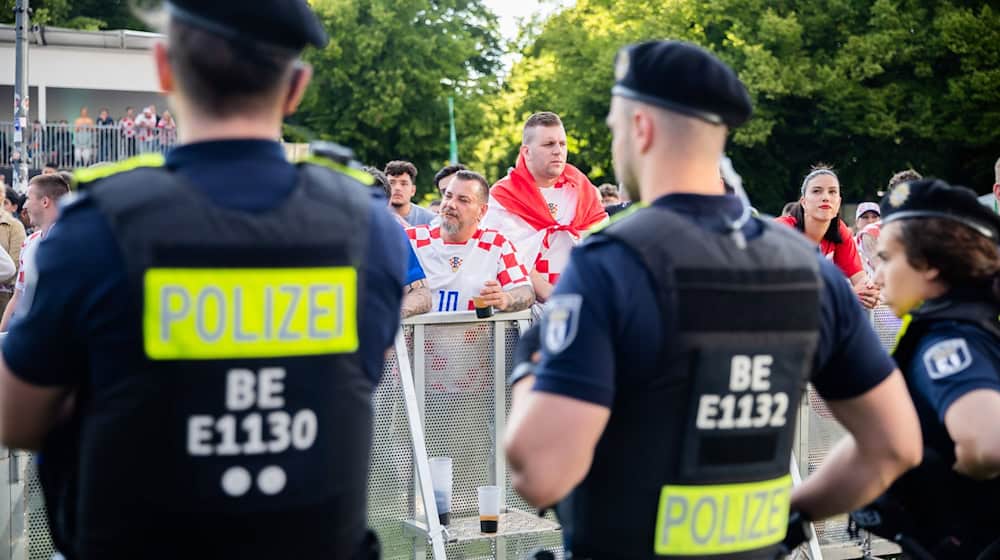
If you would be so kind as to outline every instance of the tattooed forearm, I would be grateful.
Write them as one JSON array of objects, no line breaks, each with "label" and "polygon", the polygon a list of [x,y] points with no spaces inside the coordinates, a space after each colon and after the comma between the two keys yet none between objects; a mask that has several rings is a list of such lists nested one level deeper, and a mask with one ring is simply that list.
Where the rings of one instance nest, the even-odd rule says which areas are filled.
[{"label": "tattooed forearm", "polygon": [[525,285],[511,290],[506,293],[510,296],[510,304],[503,310],[509,312],[520,311],[529,308],[535,301],[535,296],[533,288],[529,285]]},{"label": "tattooed forearm", "polygon": [[422,279],[412,283],[404,288],[404,295],[402,303],[401,317],[406,318],[418,314],[429,312],[431,308],[432,300],[431,294],[426,285],[426,281]]}]

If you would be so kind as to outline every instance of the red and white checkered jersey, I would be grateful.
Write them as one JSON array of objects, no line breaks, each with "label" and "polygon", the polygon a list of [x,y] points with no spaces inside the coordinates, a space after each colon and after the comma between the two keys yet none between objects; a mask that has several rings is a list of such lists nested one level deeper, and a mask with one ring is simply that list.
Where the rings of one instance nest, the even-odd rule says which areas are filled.
[{"label": "red and white checkered jersey", "polygon": [[156,117],[152,116],[148,117],[144,114],[137,116],[135,122],[135,126],[137,130],[137,138],[141,141],[147,141],[151,140],[155,137],[157,124]]},{"label": "red and white checkered jersey", "polygon": [[[490,196],[488,211],[483,221],[483,227],[500,231],[517,246],[525,262],[532,264],[530,269],[546,275],[549,282],[554,285],[568,263],[572,248],[579,242],[579,238],[566,231],[557,231],[547,234],[546,230],[536,230],[522,218],[504,208],[495,198]],[[569,225],[575,216],[578,194],[576,190],[571,188],[564,188],[564,184],[560,183],[552,187],[539,189],[548,206],[549,211],[557,222],[562,225]]]},{"label": "red and white checkered jersey", "polygon": [[411,244],[425,273],[427,285],[433,296],[431,312],[444,312],[474,310],[471,297],[479,295],[486,280],[497,280],[505,291],[529,284],[528,273],[513,244],[497,231],[488,229],[478,229],[466,243],[446,243],[441,236],[441,227],[422,225],[406,229]]},{"label": "red and white checkered jersey", "polygon": [[40,230],[33,233],[25,239],[22,245],[19,260],[19,268],[14,288],[16,292],[23,292],[28,281],[33,281],[37,276],[37,271],[35,268],[35,253],[38,246],[38,242],[42,236],[42,231]]},{"label": "red and white checkered jersey", "polygon": [[136,133],[134,120],[128,117],[124,117],[119,121],[119,125],[123,133],[126,138],[130,138],[135,137]]}]

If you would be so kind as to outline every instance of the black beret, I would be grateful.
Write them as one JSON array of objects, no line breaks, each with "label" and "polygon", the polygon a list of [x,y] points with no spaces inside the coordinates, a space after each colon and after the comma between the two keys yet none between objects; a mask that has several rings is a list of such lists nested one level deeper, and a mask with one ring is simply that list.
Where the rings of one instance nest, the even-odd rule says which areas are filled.
[{"label": "black beret", "polygon": [[200,28],[231,40],[272,45],[298,51],[310,44],[322,48],[328,43],[328,37],[322,24],[305,0],[167,0],[165,6],[171,17],[188,25]]},{"label": "black beret", "polygon": [[941,180],[929,178],[897,184],[885,197],[881,203],[883,225],[901,219],[924,218],[944,218],[966,225],[995,242],[1000,241],[1000,217],[988,208],[979,202],[974,191],[963,186],[952,186]]},{"label": "black beret", "polygon": [[723,124],[734,129],[748,120],[752,112],[751,98],[733,70],[709,52],[695,45],[679,41],[650,41],[626,46],[618,52],[615,67],[615,83],[612,94],[650,104],[698,118],[713,124]]}]

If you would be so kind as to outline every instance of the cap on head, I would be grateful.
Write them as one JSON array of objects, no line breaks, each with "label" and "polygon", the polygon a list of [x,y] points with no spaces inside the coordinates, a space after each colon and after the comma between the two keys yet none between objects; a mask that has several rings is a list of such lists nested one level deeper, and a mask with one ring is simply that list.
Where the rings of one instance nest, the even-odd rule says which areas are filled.
[{"label": "cap on head", "polygon": [[857,221],[861,216],[867,212],[874,212],[881,216],[881,212],[880,208],[878,204],[873,202],[863,202],[858,205],[855,218]]},{"label": "cap on head", "polygon": [[188,25],[200,28],[228,39],[252,43],[262,43],[299,51],[309,45],[323,48],[328,42],[328,37],[320,21],[305,0],[254,0],[248,4],[247,0],[166,0],[165,5],[168,13],[174,18]]},{"label": "cap on head", "polygon": [[885,197],[881,203],[883,225],[897,220],[919,218],[944,218],[970,227],[982,235],[996,242],[1000,241],[1000,217],[978,202],[975,192],[965,187],[950,185],[938,179],[924,179],[897,184]]},{"label": "cap on head", "polygon": [[615,83],[612,94],[657,106],[665,109],[701,119],[712,124],[723,124],[733,129],[748,120],[753,110],[749,94],[732,69],[709,52],[695,45],[679,41],[650,41],[626,46],[618,52],[615,67]]}]

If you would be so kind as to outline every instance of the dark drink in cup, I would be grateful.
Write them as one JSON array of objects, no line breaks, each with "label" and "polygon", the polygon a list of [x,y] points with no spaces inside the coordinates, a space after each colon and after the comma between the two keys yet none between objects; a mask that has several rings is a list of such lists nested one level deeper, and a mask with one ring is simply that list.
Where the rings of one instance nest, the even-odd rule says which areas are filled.
[{"label": "dark drink in cup", "polygon": [[481,532],[490,534],[498,532],[498,525],[499,515],[480,515],[480,522]]},{"label": "dark drink in cup", "polygon": [[500,500],[500,490],[498,486],[492,485],[490,486],[481,486],[477,488],[479,501],[479,515],[481,532],[489,534],[498,532],[500,509],[499,498]]},{"label": "dark drink in cup", "polygon": [[476,296],[472,298],[477,318],[483,319],[491,317],[494,312],[492,305],[487,305],[482,297]]}]

